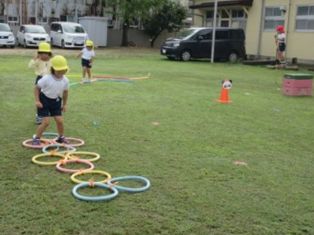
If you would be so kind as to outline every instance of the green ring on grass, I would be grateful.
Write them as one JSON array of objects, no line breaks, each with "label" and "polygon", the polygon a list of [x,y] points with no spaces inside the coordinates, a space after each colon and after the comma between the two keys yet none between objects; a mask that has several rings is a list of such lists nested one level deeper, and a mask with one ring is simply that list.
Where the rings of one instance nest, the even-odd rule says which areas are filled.
[{"label": "green ring on grass", "polygon": [[58,133],[50,132],[43,132],[42,136],[46,139],[54,139],[58,137],[59,136]]},{"label": "green ring on grass", "polygon": [[[140,176],[122,176],[120,177],[115,177],[108,180],[107,184],[112,186],[118,189],[119,191],[126,192],[134,193],[141,192],[148,190],[150,186],[150,182],[147,178]],[[132,180],[144,182],[144,186],[143,187],[135,188],[120,186],[114,183],[116,182],[125,181],[129,181],[127,180]]]},{"label": "green ring on grass", "polygon": [[[47,145],[42,148],[42,152],[44,153],[53,152],[64,153],[68,153],[72,152],[71,153],[76,151],[76,148],[72,146],[68,145],[60,144],[50,144],[48,145]],[[50,147],[56,147],[56,150],[51,150],[53,151],[46,150]],[[62,147],[66,149],[67,150],[61,151],[57,151],[61,148],[59,147]]]},{"label": "green ring on grass", "polygon": [[[91,186],[91,183],[87,182],[83,182],[83,183],[78,184],[73,187],[72,192],[73,196],[78,199],[85,201],[105,201],[110,200],[118,196],[119,191],[114,187],[112,187],[106,184],[96,182]],[[80,188],[91,187],[93,186],[111,190],[112,192],[111,194],[99,196],[87,196],[79,194],[78,191]]]}]

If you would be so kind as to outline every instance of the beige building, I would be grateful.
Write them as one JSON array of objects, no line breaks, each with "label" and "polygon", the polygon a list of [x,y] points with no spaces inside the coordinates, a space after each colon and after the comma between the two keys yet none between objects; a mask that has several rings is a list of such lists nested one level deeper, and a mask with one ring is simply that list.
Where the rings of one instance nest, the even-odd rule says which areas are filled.
[{"label": "beige building", "polygon": [[[274,38],[276,25],[284,25],[286,30],[286,38],[287,44],[286,57],[289,59],[296,57],[299,62],[314,62],[314,0],[218,0],[217,26],[224,27],[243,28],[246,33],[246,50],[248,55],[260,57],[275,57],[276,48]],[[193,24],[196,26],[206,26],[211,27],[213,23],[214,0],[194,0],[190,6],[193,11]]]}]

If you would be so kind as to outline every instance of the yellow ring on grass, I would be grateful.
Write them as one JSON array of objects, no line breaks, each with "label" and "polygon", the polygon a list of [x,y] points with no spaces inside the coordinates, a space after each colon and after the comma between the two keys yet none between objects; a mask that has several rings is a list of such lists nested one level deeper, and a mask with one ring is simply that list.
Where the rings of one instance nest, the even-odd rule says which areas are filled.
[{"label": "yellow ring on grass", "polygon": [[61,160],[66,160],[66,156],[62,154],[55,152],[50,152],[48,153],[44,153],[36,155],[32,157],[32,162],[39,165],[49,166],[52,165],[56,165],[60,160],[60,158],[58,161],[48,162],[41,161],[37,160],[38,158],[50,156],[51,157],[56,157],[61,158]]},{"label": "yellow ring on grass", "polygon": [[[76,151],[74,152],[70,152],[66,154],[66,157],[70,159],[76,159],[87,160],[91,162],[96,161],[100,158],[100,155],[99,154],[94,152],[80,151]],[[93,156],[95,157],[90,159],[82,158],[79,156],[76,155],[82,155]]]},{"label": "yellow ring on grass", "polygon": [[79,184],[80,183],[87,182],[89,181],[84,181],[76,179],[76,176],[80,175],[91,174],[98,174],[106,176],[106,179],[101,181],[95,181],[96,184],[96,182],[99,183],[105,183],[109,180],[111,179],[111,175],[108,173],[104,171],[98,170],[86,170],[88,171],[83,171],[77,172],[71,175],[71,180],[75,183]]}]

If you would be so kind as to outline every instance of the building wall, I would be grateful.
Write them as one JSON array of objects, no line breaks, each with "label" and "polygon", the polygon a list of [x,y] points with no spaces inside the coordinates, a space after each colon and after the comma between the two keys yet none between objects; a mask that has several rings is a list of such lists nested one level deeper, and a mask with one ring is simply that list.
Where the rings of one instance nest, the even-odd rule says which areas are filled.
[{"label": "building wall", "polygon": [[314,60],[314,48],[313,44],[314,40],[314,32],[297,32],[296,29],[296,18],[297,6],[306,5],[310,5],[314,6],[314,1],[312,0],[304,0],[300,1],[292,0],[292,2],[290,10],[290,15],[289,28],[287,34],[287,46],[288,50],[287,52],[287,56],[291,58],[293,57],[297,57],[304,60]]},{"label": "building wall", "polygon": [[[260,49],[260,55],[263,56],[271,57],[275,57],[276,53],[276,49],[275,38],[276,33],[275,28],[271,31],[264,30],[264,17],[262,17],[262,23],[260,24],[262,28],[261,40]],[[287,11],[285,15],[285,25],[286,27],[289,13],[288,5],[289,1],[287,0],[265,0],[265,4],[264,8],[267,7],[280,7],[280,6],[284,7],[288,10]],[[262,9],[262,5],[261,3],[259,7],[263,15],[264,13],[264,9]],[[257,5],[255,0],[253,4]],[[258,54],[258,51],[256,51],[255,54]],[[253,17],[248,20],[254,19]],[[287,48],[287,52],[290,49],[288,48]],[[293,21],[292,19],[289,20]]]},{"label": "building wall", "polygon": [[260,31],[262,10],[261,9],[263,0],[258,0],[260,1],[254,1],[254,3],[252,7],[248,10],[248,15],[246,29],[246,51],[248,55],[258,55],[259,47],[260,43],[261,44],[260,40],[261,34],[263,32]]},{"label": "building wall", "polygon": [[[287,10],[284,17],[285,23],[287,42],[286,58],[290,59],[296,56],[301,61],[307,61],[314,60],[314,47],[311,46],[314,40],[314,32],[300,32],[296,30],[296,15],[298,6],[307,5],[314,5],[314,0],[264,0],[265,6],[263,7],[276,7],[281,6]],[[262,5],[263,1],[254,1],[253,7],[249,10],[248,25],[251,25],[246,29],[247,35],[247,53],[269,57],[275,57],[276,47],[274,37],[275,33],[276,35],[275,29],[271,31],[264,30],[264,15],[261,20],[261,14],[264,14],[264,10]],[[260,36],[260,46],[258,43],[254,43],[259,41],[258,36],[259,38],[258,30],[254,29],[254,25],[260,25],[262,28]]]},{"label": "building wall", "polygon": [[[314,62],[314,48],[313,44],[314,40],[314,31],[310,32],[301,32],[296,30],[296,15],[298,6],[314,6],[314,0],[254,0],[252,7],[248,8],[248,15],[246,27],[246,50],[248,55],[251,55],[265,57],[275,57],[276,49],[275,41],[274,37],[276,33],[275,28],[272,30],[264,30],[264,15],[265,7],[282,7],[287,11],[284,15],[284,22],[286,30],[287,45],[286,55],[289,61],[292,57],[297,57],[299,61],[310,62]],[[202,19],[203,18],[197,15],[200,14],[206,17],[206,10],[199,10],[195,9],[193,18],[195,26],[203,26]],[[208,2],[208,0],[196,0],[195,5],[203,2]]]},{"label": "building wall", "polygon": [[[135,29],[129,29],[128,34],[128,39],[134,46],[139,47],[150,47],[150,37],[141,30]],[[108,29],[108,47],[119,47],[121,44],[122,36],[122,32],[121,30],[113,29]],[[173,33],[169,33],[165,31],[161,33],[157,39],[154,44],[154,48],[160,48],[161,44],[168,38],[173,36],[175,34]]]}]

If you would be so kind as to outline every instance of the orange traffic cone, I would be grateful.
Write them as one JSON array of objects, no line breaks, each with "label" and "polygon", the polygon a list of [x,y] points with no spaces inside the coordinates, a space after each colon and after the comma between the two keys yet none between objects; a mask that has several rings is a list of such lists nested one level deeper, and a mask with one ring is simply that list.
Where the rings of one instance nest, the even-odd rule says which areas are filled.
[{"label": "orange traffic cone", "polygon": [[221,91],[220,97],[217,101],[221,103],[227,104],[233,102],[229,99],[229,95],[228,92],[229,94],[229,89],[222,88]]}]

